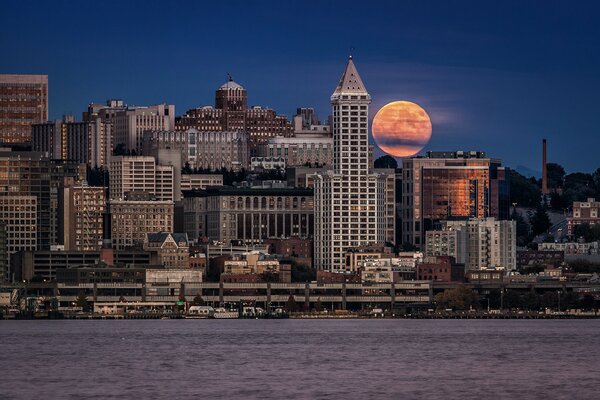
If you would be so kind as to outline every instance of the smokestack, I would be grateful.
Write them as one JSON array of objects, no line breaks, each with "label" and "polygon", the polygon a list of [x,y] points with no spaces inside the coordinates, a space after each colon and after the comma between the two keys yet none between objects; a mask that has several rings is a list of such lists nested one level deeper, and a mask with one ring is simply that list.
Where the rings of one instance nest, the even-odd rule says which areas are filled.
[{"label": "smokestack", "polygon": [[542,192],[543,196],[548,194],[547,179],[547,168],[546,147],[546,139],[543,139],[542,152]]}]

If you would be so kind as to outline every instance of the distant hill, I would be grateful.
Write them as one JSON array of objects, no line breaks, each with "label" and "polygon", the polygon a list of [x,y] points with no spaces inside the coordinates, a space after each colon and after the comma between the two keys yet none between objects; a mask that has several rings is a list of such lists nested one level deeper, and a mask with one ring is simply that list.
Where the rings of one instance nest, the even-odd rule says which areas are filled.
[{"label": "distant hill", "polygon": [[537,179],[540,179],[542,174],[541,175],[541,171],[533,170],[527,167],[519,165],[515,169],[518,173],[526,177],[533,177]]}]

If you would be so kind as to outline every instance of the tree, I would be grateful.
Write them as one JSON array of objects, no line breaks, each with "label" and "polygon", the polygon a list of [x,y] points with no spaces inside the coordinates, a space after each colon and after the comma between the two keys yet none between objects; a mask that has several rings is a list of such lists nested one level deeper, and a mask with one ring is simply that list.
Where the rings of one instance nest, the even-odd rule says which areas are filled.
[{"label": "tree", "polygon": [[528,178],[511,169],[510,171],[509,190],[511,196],[510,200],[512,203],[516,203],[520,206],[525,207],[534,207],[538,204],[541,197],[541,190],[536,178]]},{"label": "tree", "polygon": [[524,217],[514,209],[511,215],[512,220],[516,221],[517,245],[523,246],[530,241],[530,227]]},{"label": "tree", "polygon": [[551,189],[555,189],[562,188],[564,180],[565,174],[564,168],[560,165],[555,163],[546,163],[547,176],[548,188]]},{"label": "tree", "polygon": [[450,308],[454,310],[466,310],[478,304],[478,297],[471,289],[463,285],[461,285],[453,289],[447,289],[435,296],[434,300],[439,309],[443,309]]},{"label": "tree", "polygon": [[503,307],[506,308],[511,309],[516,308],[520,308],[521,304],[521,299],[519,295],[516,291],[512,290],[508,290],[504,293],[503,300]]},{"label": "tree", "polygon": [[126,300],[124,296],[120,296],[119,301],[121,303],[125,303],[126,301]]},{"label": "tree", "polygon": [[523,308],[527,309],[528,310],[538,310],[540,305],[540,299],[536,292],[532,289],[527,293],[523,295],[521,299]]},{"label": "tree", "polygon": [[298,306],[293,295],[294,294],[290,294],[285,308],[287,312],[295,312],[298,310]]},{"label": "tree", "polygon": [[395,158],[389,155],[385,155],[378,158],[374,161],[374,168],[378,168],[393,169],[395,170],[399,167]]},{"label": "tree", "polygon": [[583,238],[585,242],[591,242],[600,240],[600,225],[580,224],[582,225],[576,225],[573,233],[576,238]]},{"label": "tree", "polygon": [[549,217],[545,209],[542,205],[538,204],[536,210],[530,217],[530,221],[532,232],[536,236],[546,232],[552,225]]},{"label": "tree", "polygon": [[275,273],[277,272],[269,271],[264,271],[260,276],[262,282],[278,282],[279,280],[279,274]]},{"label": "tree", "polygon": [[324,308],[321,301],[320,297],[319,296],[315,305],[315,311],[319,312],[323,311]]},{"label": "tree", "polygon": [[192,302],[194,306],[203,306],[205,303],[203,299],[200,294],[199,294],[194,297]]},{"label": "tree", "polygon": [[557,308],[558,302],[558,296],[556,292],[552,291],[547,291],[542,295],[541,302],[542,307],[547,308]]},{"label": "tree", "polygon": [[85,311],[87,310],[88,306],[87,298],[84,292],[82,290],[78,295],[76,299],[76,306],[79,307],[80,307]]}]

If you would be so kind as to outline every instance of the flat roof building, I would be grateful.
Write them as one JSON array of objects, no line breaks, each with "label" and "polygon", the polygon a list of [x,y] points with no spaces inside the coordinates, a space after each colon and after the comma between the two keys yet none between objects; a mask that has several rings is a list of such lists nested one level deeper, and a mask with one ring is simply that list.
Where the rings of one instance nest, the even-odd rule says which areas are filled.
[{"label": "flat roof building", "polygon": [[0,142],[11,143],[22,143],[31,142],[31,125],[37,123],[42,123],[48,120],[48,75],[0,74]]}]

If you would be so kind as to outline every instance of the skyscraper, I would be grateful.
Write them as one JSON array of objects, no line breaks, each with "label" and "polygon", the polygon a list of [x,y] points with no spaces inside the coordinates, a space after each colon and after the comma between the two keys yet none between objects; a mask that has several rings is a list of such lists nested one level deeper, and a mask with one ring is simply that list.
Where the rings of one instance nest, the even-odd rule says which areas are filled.
[{"label": "skyscraper", "polygon": [[451,152],[428,152],[425,157],[411,157],[402,159],[402,183],[403,187],[401,212],[402,226],[402,242],[412,244],[423,249],[425,231],[436,229],[436,223],[442,220],[494,217],[500,220],[508,219],[509,213],[508,173],[498,159],[486,157],[485,152],[469,151],[455,151]]},{"label": "skyscraper", "polygon": [[31,124],[38,123],[46,122],[48,118],[48,75],[18,75],[0,74],[0,142],[13,143],[31,142]]},{"label": "skyscraper", "polygon": [[395,218],[388,214],[390,209],[385,207],[387,175],[374,173],[369,161],[368,126],[368,109],[371,99],[354,65],[352,57],[350,57],[345,70],[331,98],[333,109],[333,170],[315,176],[314,190],[315,214],[315,265],[317,269],[323,269],[332,271],[345,269],[345,252],[348,248],[375,243],[394,242],[393,233],[389,234],[385,224],[387,218]]}]

